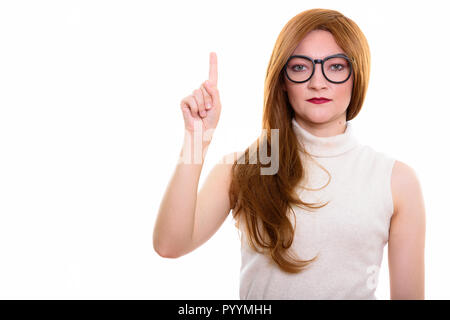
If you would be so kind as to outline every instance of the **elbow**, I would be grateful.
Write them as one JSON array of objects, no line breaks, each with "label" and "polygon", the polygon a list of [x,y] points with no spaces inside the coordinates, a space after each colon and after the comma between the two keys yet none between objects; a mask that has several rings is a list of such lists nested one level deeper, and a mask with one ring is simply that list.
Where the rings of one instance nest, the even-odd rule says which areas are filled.
[{"label": "elbow", "polygon": [[156,253],[161,257],[165,258],[169,258],[173,259],[178,258],[186,254],[188,252],[186,252],[184,247],[180,247],[177,243],[176,239],[162,239],[158,236],[158,232],[154,230],[153,237],[153,248]]},{"label": "elbow", "polygon": [[174,259],[179,257],[179,255],[174,254],[171,252],[170,251],[161,249],[154,246],[154,251],[161,257],[165,258],[169,258]]},{"label": "elbow", "polygon": [[170,249],[159,244],[157,240],[154,237],[153,242],[153,248],[156,253],[161,257],[166,258],[172,258],[172,259],[180,257],[180,255],[175,253],[172,249],[171,251]]}]

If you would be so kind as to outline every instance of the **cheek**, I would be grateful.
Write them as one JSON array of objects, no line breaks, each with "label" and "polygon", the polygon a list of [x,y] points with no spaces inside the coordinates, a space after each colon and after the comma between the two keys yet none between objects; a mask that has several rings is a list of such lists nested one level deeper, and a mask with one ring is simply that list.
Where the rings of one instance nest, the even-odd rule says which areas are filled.
[{"label": "cheek", "polygon": [[291,104],[291,105],[296,106],[300,105],[303,100],[305,100],[305,99],[301,90],[295,89],[297,90],[288,90],[288,99]]},{"label": "cheek", "polygon": [[345,83],[345,85],[335,87],[336,99],[343,101],[349,100],[351,98],[352,88],[352,82],[348,82],[350,83]]},{"label": "cheek", "polygon": [[287,93],[288,91],[289,99],[292,101],[300,101],[305,100],[308,95],[307,91],[305,88],[298,86],[292,87],[294,86],[288,86]]}]

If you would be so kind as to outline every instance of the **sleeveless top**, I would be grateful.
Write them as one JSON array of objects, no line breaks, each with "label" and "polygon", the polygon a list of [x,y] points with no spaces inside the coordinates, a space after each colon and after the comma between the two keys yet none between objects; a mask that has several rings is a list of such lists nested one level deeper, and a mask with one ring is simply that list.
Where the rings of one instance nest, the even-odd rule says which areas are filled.
[{"label": "sleeveless top", "polygon": [[[294,242],[289,250],[294,251],[297,258],[308,260],[318,255],[317,260],[310,263],[306,269],[296,274],[283,271],[270,257],[254,251],[248,244],[244,229],[239,227],[241,243],[240,299],[376,299],[375,294],[384,247],[388,240],[390,221],[393,211],[393,202],[391,190],[391,174],[395,160],[387,155],[362,144],[355,138],[351,121],[347,121],[345,133],[329,137],[318,137],[305,130],[292,117],[292,127],[299,141],[312,156],[299,152],[306,175],[296,190],[302,201],[322,204],[329,201],[325,207],[310,211],[291,205],[295,215],[288,213],[289,218],[295,228]],[[324,167],[329,173],[323,170],[320,166]]]}]

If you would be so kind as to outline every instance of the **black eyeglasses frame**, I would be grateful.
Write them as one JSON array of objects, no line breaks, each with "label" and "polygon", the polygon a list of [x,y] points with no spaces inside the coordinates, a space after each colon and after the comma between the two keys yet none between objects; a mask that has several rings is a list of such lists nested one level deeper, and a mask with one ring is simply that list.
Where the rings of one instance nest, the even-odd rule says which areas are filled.
[{"label": "black eyeglasses frame", "polygon": [[[291,82],[298,83],[304,83],[310,80],[314,74],[315,70],[315,65],[317,64],[321,64],[321,70],[326,80],[332,83],[338,84],[346,82],[351,76],[353,72],[353,68],[352,63],[349,57],[344,54],[335,54],[326,57],[323,59],[313,59],[310,57],[303,55],[296,55],[290,56],[283,68],[283,72]],[[328,60],[337,57],[338,57],[346,59],[349,63],[350,71],[348,76],[345,80],[341,81],[333,81],[327,78],[324,71],[324,63]],[[287,67],[290,60],[296,57],[303,58],[307,59],[311,61],[313,66],[313,70],[309,78],[303,81],[295,81],[289,78],[287,71]]]}]

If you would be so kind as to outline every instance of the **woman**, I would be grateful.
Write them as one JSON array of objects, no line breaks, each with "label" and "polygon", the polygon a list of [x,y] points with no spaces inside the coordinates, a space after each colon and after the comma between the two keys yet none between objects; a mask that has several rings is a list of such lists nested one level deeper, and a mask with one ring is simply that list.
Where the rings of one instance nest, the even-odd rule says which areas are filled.
[{"label": "woman", "polygon": [[[210,53],[210,79],[181,102],[185,125],[185,138],[182,151],[184,162],[179,162],[162,201],[154,231],[154,248],[162,257],[179,257],[199,247],[214,234],[232,209],[237,228],[242,232],[242,259],[240,293],[241,299],[374,299],[379,270],[385,244],[389,242],[388,249],[391,299],[424,299],[424,268],[425,210],[420,185],[413,169],[403,163],[360,143],[354,135],[351,121],[361,110],[368,85],[370,70],[370,52],[365,36],[352,20],[334,10],[312,9],[298,14],[285,25],[276,42],[266,74],[264,98],[263,127],[264,134],[231,164],[225,158],[212,169],[199,193],[197,189],[203,161],[220,115],[221,106],[217,83],[217,56]],[[261,174],[265,167],[256,154],[265,146],[279,158],[279,166],[274,174]],[[273,129],[277,129],[277,139],[273,139]],[[196,133],[202,143],[195,144]],[[256,163],[246,161],[257,158]]]}]

